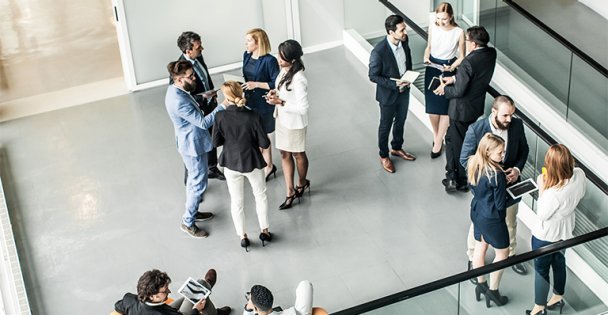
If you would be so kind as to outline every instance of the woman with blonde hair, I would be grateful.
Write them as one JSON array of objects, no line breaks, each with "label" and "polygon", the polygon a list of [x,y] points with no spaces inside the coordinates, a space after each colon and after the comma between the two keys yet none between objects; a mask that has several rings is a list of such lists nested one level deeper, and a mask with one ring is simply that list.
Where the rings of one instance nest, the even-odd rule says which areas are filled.
[{"label": "woman with blonde hair", "polygon": [[225,99],[223,103],[226,107],[222,114],[216,116],[212,139],[215,147],[224,146],[218,163],[223,166],[231,201],[231,213],[237,234],[241,239],[241,246],[247,251],[250,242],[245,231],[244,195],[244,178],[247,178],[250,184],[255,198],[257,215],[261,232],[259,236],[263,246],[273,238],[268,230],[269,226],[268,219],[268,207],[265,176],[263,169],[266,165],[260,150],[269,148],[270,142],[262,126],[259,115],[245,106],[245,100],[241,86],[236,81],[227,81],[220,87]]},{"label": "woman with blonde hair", "polygon": [[[505,151],[505,143],[502,138],[491,133],[487,133],[482,138],[475,154],[470,157],[467,165],[468,179],[472,189],[473,197],[470,216],[474,226],[475,248],[473,258],[473,268],[485,266],[485,257],[488,246],[492,246],[495,251],[494,263],[508,258],[509,252],[509,236],[507,226],[505,221],[507,204],[506,177],[500,164],[504,157]],[[485,276],[479,276],[475,291],[476,300],[480,302],[480,295],[484,294],[486,301],[486,306],[490,308],[490,300],[499,306],[506,304],[509,298],[500,295],[498,288],[503,270],[498,270],[490,274],[490,286],[486,281]]]},{"label": "woman with blonde hair", "polygon": [[[579,202],[584,197],[586,178],[584,172],[579,168],[575,167],[574,159],[567,147],[561,144],[551,145],[545,156],[543,172],[537,178],[539,190],[539,197],[537,201],[537,213],[538,220],[532,229],[531,245],[533,250],[564,240],[572,238],[575,224],[575,210]],[[534,262],[535,268],[535,307],[531,310],[527,310],[525,314],[546,314],[546,309],[550,310],[559,308],[560,315],[565,304],[563,297],[566,279],[566,266],[564,253],[562,251],[536,258]],[[553,296],[547,301],[550,285],[549,270],[553,268]]]},{"label": "woman with blonde hair", "polygon": [[[280,71],[278,63],[276,58],[270,54],[271,48],[270,42],[266,33],[263,29],[257,28],[249,30],[246,34],[246,50],[243,56],[243,75],[245,82],[243,86],[247,100],[247,106],[257,112],[260,116],[262,121],[262,125],[269,138],[275,129],[275,120],[273,116],[274,106],[267,103],[264,97],[267,91],[275,88],[275,81]],[[261,150],[262,154],[267,165],[265,169],[265,177],[267,181],[272,174],[276,177],[276,167],[272,161],[271,148]]]},{"label": "woman with blonde hair", "polygon": [[436,95],[429,87],[434,77],[446,77],[454,75],[456,69],[465,57],[465,38],[463,29],[459,27],[455,21],[452,6],[446,2],[441,2],[430,17],[427,46],[424,53],[424,62],[427,66],[425,72],[425,99],[426,113],[429,114],[429,118],[433,129],[433,146],[431,150],[431,158],[436,158],[440,156],[442,151],[443,139],[445,135],[449,124],[448,109],[448,99],[443,95]]}]

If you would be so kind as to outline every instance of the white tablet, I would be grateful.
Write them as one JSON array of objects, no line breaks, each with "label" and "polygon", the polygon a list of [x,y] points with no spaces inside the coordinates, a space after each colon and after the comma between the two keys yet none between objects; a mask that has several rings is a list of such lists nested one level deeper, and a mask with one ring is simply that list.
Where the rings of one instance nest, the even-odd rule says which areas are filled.
[{"label": "white tablet", "polygon": [[197,281],[190,277],[189,277],[184,284],[180,287],[178,292],[187,299],[193,304],[197,303],[203,299],[207,298],[212,292]]},{"label": "white tablet", "polygon": [[526,194],[528,194],[537,190],[538,190],[538,188],[535,182],[530,178],[507,188],[507,191],[512,198],[515,199],[519,198]]}]

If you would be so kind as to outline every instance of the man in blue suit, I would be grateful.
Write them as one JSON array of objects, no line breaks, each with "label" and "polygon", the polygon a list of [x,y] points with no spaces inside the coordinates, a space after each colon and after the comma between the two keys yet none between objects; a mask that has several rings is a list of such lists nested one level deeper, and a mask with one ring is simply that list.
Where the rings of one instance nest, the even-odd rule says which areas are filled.
[{"label": "man in blue suit", "polygon": [[385,28],[388,35],[385,40],[380,41],[371,52],[369,67],[369,79],[376,84],[376,99],[379,103],[380,111],[380,122],[378,132],[378,143],[381,166],[389,173],[395,173],[395,168],[389,157],[388,138],[392,126],[393,132],[390,154],[408,161],[416,160],[415,156],[403,150],[405,121],[408,113],[410,90],[410,82],[396,81],[390,79],[399,79],[408,70],[412,70],[412,62],[404,19],[398,15],[391,15],[385,21]]},{"label": "man in blue suit", "polygon": [[223,105],[218,105],[209,115],[204,116],[198,107],[197,102],[190,93],[196,88],[196,84],[193,66],[189,61],[177,61],[169,63],[167,67],[173,82],[167,89],[165,101],[167,111],[174,126],[177,148],[187,169],[188,175],[186,183],[186,199],[185,210],[182,220],[181,229],[192,237],[207,237],[208,233],[195,225],[195,221],[202,221],[212,218],[212,213],[198,212],[198,207],[201,202],[208,183],[208,167],[207,154],[213,147],[208,129],[213,125],[216,113],[225,109]]},{"label": "man in blue suit", "polygon": [[[503,160],[502,165],[505,170],[508,186],[520,181],[520,175],[526,163],[529,152],[529,148],[524,130],[523,121],[518,118],[512,117],[516,110],[514,102],[509,96],[504,95],[496,97],[492,105],[491,113],[488,119],[482,119],[474,123],[469,126],[465,136],[460,157],[460,163],[465,169],[469,156],[474,155],[477,149],[478,144],[482,137],[487,133],[492,133],[499,136],[505,140],[505,156]],[[515,249],[517,242],[516,234],[517,222],[518,202],[513,205],[506,208],[506,220],[510,240],[509,251],[510,256],[515,255]],[[468,247],[467,254],[469,258],[469,269],[470,269],[475,242],[473,236],[473,225],[471,224],[467,243]],[[526,274],[527,272],[525,265],[521,264],[513,265],[513,270],[520,274]]]}]

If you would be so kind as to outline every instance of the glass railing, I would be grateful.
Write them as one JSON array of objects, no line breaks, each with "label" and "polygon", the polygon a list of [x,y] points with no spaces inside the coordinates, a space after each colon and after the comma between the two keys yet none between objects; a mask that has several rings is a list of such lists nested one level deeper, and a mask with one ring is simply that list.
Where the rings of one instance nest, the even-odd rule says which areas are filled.
[{"label": "glass railing", "polygon": [[[569,251],[576,250],[582,246],[593,246],[597,243],[604,242],[608,239],[608,228],[604,228],[566,241],[560,242],[498,262],[432,282],[421,286],[397,293],[334,313],[332,315],[373,314],[513,314],[524,314],[525,309],[531,309],[534,305],[535,273],[531,272],[523,276],[514,274],[509,267],[522,263],[533,267],[535,259],[560,252],[564,254],[568,263]],[[582,282],[578,276],[567,269],[566,278],[566,284],[563,299],[565,303],[563,310],[565,314],[587,314],[592,315],[603,314],[608,310],[608,306]],[[469,280],[478,276],[490,274],[497,270],[505,270],[499,285],[500,294],[508,297],[508,303],[498,307],[491,299],[488,307],[488,297],[483,294],[476,296],[475,287]],[[538,284],[547,283],[541,280]],[[547,297],[551,296],[550,289]]]}]

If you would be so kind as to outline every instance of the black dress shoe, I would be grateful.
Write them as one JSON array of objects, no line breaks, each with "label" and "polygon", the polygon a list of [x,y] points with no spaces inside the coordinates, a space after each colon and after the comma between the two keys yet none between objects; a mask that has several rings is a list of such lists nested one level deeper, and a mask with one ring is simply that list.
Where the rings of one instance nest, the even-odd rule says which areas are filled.
[{"label": "black dress shoe", "polygon": [[526,275],[528,272],[527,267],[523,264],[520,263],[512,266],[513,271],[521,275]]},{"label": "black dress shoe", "polygon": [[225,176],[224,175],[217,167],[213,167],[208,170],[208,178],[213,179],[225,180]]},{"label": "black dress shoe", "polygon": [[209,212],[197,212],[195,216],[195,221],[199,222],[204,221],[206,221],[211,219],[214,217],[213,213]]},{"label": "black dress shoe", "polygon": [[468,184],[463,184],[465,185],[458,185],[456,186],[456,190],[460,191],[461,192],[469,192],[470,189]]},{"label": "black dress shoe", "polygon": [[444,179],[443,178],[442,183],[445,187],[445,191],[449,193],[458,191],[457,190],[457,188],[456,181],[452,180]]}]

